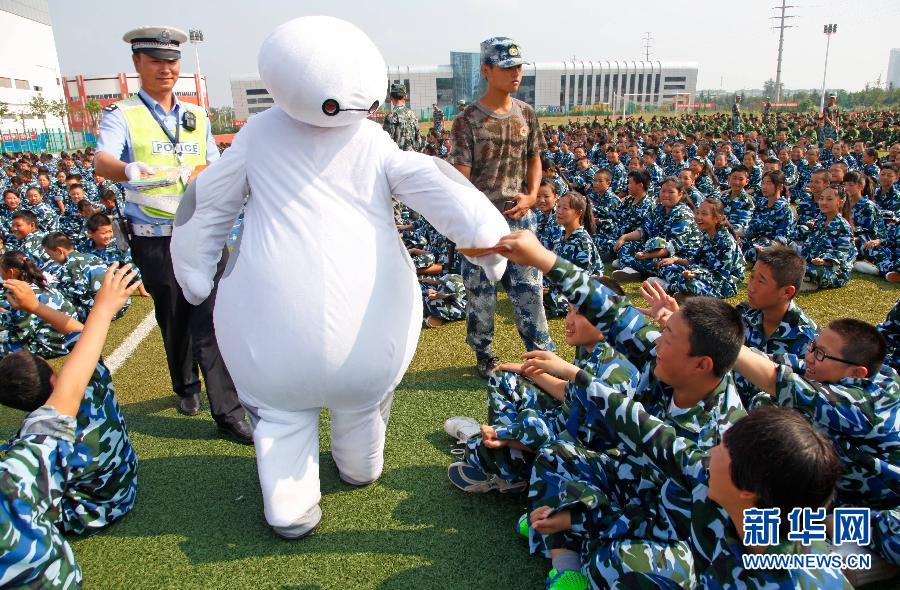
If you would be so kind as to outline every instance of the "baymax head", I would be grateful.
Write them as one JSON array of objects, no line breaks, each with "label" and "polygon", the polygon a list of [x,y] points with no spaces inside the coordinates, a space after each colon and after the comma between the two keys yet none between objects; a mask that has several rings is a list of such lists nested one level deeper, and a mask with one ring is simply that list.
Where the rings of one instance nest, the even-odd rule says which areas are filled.
[{"label": "baymax head", "polygon": [[277,27],[262,44],[258,59],[258,66],[261,79],[278,106],[292,118],[311,125],[322,127],[344,126],[360,122],[381,105],[387,86],[386,66],[380,51],[363,31],[347,21],[327,16],[315,16],[294,19]]}]

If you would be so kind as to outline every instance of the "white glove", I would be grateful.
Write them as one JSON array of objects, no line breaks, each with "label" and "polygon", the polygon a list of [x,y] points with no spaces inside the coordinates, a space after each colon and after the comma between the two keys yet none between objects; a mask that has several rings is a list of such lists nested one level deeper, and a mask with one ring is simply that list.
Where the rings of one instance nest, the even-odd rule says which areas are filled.
[{"label": "white glove", "polygon": [[146,174],[151,174],[155,171],[151,167],[142,162],[136,161],[127,164],[124,170],[125,175],[129,181],[134,180],[139,180],[144,172]]}]

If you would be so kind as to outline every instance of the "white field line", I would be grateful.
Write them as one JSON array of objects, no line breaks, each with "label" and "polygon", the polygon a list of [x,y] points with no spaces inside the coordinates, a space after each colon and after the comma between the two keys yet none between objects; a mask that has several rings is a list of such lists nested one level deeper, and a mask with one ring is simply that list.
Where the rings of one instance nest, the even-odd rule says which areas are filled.
[{"label": "white field line", "polygon": [[116,373],[118,369],[122,366],[141,343],[146,338],[156,325],[155,315],[152,309],[148,314],[139,324],[120,344],[109,356],[105,358],[105,363],[111,375]]}]

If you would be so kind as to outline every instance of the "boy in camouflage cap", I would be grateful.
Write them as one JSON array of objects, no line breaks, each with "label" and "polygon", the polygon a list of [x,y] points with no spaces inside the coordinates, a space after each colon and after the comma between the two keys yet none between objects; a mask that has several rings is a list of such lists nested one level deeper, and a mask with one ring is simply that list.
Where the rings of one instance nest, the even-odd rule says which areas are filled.
[{"label": "boy in camouflage cap", "polygon": [[[481,43],[481,74],[487,79],[487,91],[479,100],[465,109],[454,121],[452,129],[452,151],[447,159],[504,213],[511,229],[535,229],[535,218],[531,210],[536,201],[541,175],[540,155],[546,147],[536,114],[528,104],[512,97],[521,84],[523,59],[519,45],[509,37],[493,37]],[[548,328],[542,301],[542,275],[532,267],[510,264],[500,282],[513,303],[517,328],[527,350],[555,350]],[[478,373],[486,380],[498,362],[492,355],[492,346],[497,287],[488,280],[479,267],[465,260],[461,269],[469,299],[467,314],[467,342],[476,354]]]}]

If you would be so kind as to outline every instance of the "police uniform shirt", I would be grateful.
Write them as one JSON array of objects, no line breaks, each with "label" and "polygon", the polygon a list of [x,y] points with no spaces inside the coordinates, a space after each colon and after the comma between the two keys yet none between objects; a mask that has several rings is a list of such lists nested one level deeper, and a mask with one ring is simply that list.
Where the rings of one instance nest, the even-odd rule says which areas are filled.
[{"label": "police uniform shirt", "polygon": [[[124,113],[121,109],[107,107],[104,112],[98,128],[100,132],[96,152],[106,152],[126,163],[134,162],[133,139],[128,128]],[[158,117],[174,135],[177,126],[181,124],[182,107],[177,97],[173,95],[174,105],[171,111],[166,113],[163,107],[141,88],[139,95],[151,106]],[[145,224],[160,224],[160,218],[149,217],[134,203],[126,202],[124,214],[132,223]],[[208,164],[221,157],[211,131],[211,125],[208,124],[206,138],[206,158]]]}]

